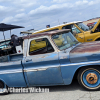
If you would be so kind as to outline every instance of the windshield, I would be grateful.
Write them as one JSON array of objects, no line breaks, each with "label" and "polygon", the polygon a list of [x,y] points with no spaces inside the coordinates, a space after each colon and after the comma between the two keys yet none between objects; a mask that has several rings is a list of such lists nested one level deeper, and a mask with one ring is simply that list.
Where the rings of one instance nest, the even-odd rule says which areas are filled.
[{"label": "windshield", "polygon": [[6,41],[0,42],[0,49],[7,48],[9,46],[10,40]]},{"label": "windshield", "polygon": [[62,33],[53,35],[52,38],[55,43],[60,50],[63,50],[68,48],[78,43],[79,43],[76,39],[72,34],[73,33],[69,32],[67,33]]},{"label": "windshield", "polygon": [[89,29],[89,27],[82,23],[76,23],[78,26],[79,27],[84,31],[88,31]]}]

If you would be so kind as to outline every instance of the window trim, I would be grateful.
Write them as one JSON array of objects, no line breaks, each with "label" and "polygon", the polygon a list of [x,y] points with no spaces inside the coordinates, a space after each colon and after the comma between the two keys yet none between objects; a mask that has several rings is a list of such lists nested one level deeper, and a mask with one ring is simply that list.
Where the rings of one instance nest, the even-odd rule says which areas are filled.
[{"label": "window trim", "polygon": [[[85,32],[79,27],[75,24],[72,24],[79,29],[81,33]],[[78,34],[80,34],[79,32]]]},{"label": "window trim", "polygon": [[[72,31],[72,25],[74,25],[82,34],[83,32],[83,30],[78,27],[75,23],[71,24],[70,23],[71,29],[71,33]],[[70,25],[65,25],[61,27],[63,28],[62,29],[64,28],[62,27],[68,26]],[[80,34],[79,32],[78,34]],[[72,34],[73,34],[73,33],[72,32]]]},{"label": "window trim", "polygon": [[[34,40],[38,39],[47,38],[54,50],[55,51],[49,53],[52,53],[56,51],[54,46],[51,41],[49,36],[44,36],[42,37],[38,37],[29,39],[28,45],[27,56],[34,56],[39,55],[44,55],[42,54],[30,55],[29,55],[30,45],[31,41]],[[48,53],[43,53],[46,54],[50,54]]]}]

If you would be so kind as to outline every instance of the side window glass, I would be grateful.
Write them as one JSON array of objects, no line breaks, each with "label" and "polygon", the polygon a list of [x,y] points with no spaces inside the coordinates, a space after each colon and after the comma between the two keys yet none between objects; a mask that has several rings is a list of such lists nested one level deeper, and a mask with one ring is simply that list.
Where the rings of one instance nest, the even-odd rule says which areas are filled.
[{"label": "side window glass", "polygon": [[29,55],[43,54],[46,53],[54,52],[54,50],[52,46],[48,40],[47,38],[43,38],[39,39],[33,40],[30,42]]},{"label": "side window glass", "polygon": [[47,32],[58,30],[59,29],[52,29],[54,30],[44,31]]},{"label": "side window glass", "polygon": [[77,34],[82,32],[78,29],[78,28],[73,25],[72,26],[72,32],[75,37],[76,35]]},{"label": "side window glass", "polygon": [[75,34],[81,33],[79,29],[73,25],[67,25],[61,28],[64,29],[71,29],[72,32],[75,37],[77,35]]},{"label": "side window glass", "polygon": [[100,24],[99,24],[95,31],[96,32],[100,32]]},{"label": "side window glass", "polygon": [[71,25],[65,25],[67,26],[63,26],[62,29],[71,29]]}]

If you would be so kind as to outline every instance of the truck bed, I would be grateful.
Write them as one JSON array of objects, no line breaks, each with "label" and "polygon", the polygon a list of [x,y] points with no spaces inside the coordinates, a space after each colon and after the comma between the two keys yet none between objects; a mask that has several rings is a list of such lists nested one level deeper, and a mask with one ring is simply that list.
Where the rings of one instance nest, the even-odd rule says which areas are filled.
[{"label": "truck bed", "polygon": [[22,60],[23,56],[23,54],[13,54],[11,55],[1,56],[0,59],[0,63],[4,62],[17,61]]}]

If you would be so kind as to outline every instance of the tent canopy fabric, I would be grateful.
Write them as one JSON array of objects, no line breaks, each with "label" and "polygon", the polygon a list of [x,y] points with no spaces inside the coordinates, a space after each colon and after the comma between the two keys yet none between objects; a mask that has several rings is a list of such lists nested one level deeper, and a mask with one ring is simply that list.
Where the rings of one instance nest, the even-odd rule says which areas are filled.
[{"label": "tent canopy fabric", "polygon": [[0,23],[0,31],[5,31],[18,28],[23,28],[25,27],[14,25],[7,24],[3,23]]}]

